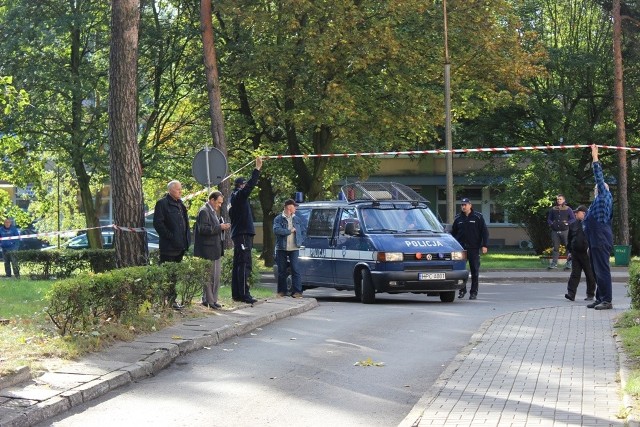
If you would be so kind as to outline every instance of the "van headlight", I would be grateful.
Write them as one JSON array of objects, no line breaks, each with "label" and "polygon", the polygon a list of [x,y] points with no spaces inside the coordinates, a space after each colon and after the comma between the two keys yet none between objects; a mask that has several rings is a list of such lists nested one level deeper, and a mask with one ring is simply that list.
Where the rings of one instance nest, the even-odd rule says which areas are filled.
[{"label": "van headlight", "polygon": [[457,251],[451,253],[451,259],[455,261],[464,261],[467,259],[466,252],[467,251]]},{"label": "van headlight", "polygon": [[378,252],[377,255],[377,261],[380,262],[384,262],[403,261],[403,253],[399,252]]}]

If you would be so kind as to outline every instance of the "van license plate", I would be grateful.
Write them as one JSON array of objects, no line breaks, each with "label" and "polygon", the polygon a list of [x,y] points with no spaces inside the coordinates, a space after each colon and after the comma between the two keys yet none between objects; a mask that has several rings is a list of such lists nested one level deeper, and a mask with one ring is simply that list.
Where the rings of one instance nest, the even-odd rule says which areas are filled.
[{"label": "van license plate", "polygon": [[445,278],[445,273],[419,273],[419,280],[444,280]]}]

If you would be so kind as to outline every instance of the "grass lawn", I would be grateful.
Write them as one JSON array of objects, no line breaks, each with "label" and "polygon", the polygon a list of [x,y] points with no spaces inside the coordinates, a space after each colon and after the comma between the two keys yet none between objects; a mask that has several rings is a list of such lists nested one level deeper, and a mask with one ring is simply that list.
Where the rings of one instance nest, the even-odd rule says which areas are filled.
[{"label": "grass lawn", "polygon": [[[153,312],[141,317],[131,324],[104,323],[98,329],[82,334],[78,334],[61,337],[45,312],[47,302],[44,296],[55,281],[30,280],[25,273],[20,280],[0,276],[0,377],[22,366],[30,366],[33,372],[43,369],[43,359],[73,359],[92,351],[96,351],[116,341],[132,340],[137,333],[152,332],[189,317],[200,317],[208,315],[211,310],[199,304],[199,299],[178,313],[172,310]],[[224,309],[231,309],[239,305],[232,300],[230,286],[222,286],[219,293],[219,303],[223,304]],[[252,294],[255,298],[262,299],[273,296],[273,290],[257,286],[252,289]]]}]

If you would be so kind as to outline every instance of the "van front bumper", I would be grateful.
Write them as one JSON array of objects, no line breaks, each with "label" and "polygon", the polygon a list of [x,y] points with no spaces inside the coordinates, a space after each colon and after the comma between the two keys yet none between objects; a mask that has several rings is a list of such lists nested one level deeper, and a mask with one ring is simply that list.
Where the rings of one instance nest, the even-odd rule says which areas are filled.
[{"label": "van front bumper", "polygon": [[469,275],[469,270],[459,270],[455,271],[445,271],[445,278],[436,280],[419,280],[419,272],[411,271],[371,271],[371,276],[373,284],[377,292],[438,292],[455,291],[465,288]]}]

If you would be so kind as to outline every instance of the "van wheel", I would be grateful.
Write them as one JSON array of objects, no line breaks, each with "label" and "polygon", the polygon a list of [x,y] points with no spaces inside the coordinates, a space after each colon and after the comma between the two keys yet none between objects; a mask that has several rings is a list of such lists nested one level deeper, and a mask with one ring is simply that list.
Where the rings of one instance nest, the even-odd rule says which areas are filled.
[{"label": "van wheel", "polygon": [[455,301],[455,291],[450,291],[452,292],[441,292],[440,294],[440,298],[441,302],[450,303]]},{"label": "van wheel", "polygon": [[371,274],[369,270],[363,269],[361,273],[361,299],[362,303],[367,304],[371,304],[375,302],[375,290],[372,283]]},{"label": "van wheel", "polygon": [[356,282],[354,288],[355,296],[357,301],[362,301],[362,287],[361,283],[362,279],[360,274],[360,277],[357,284]]}]

